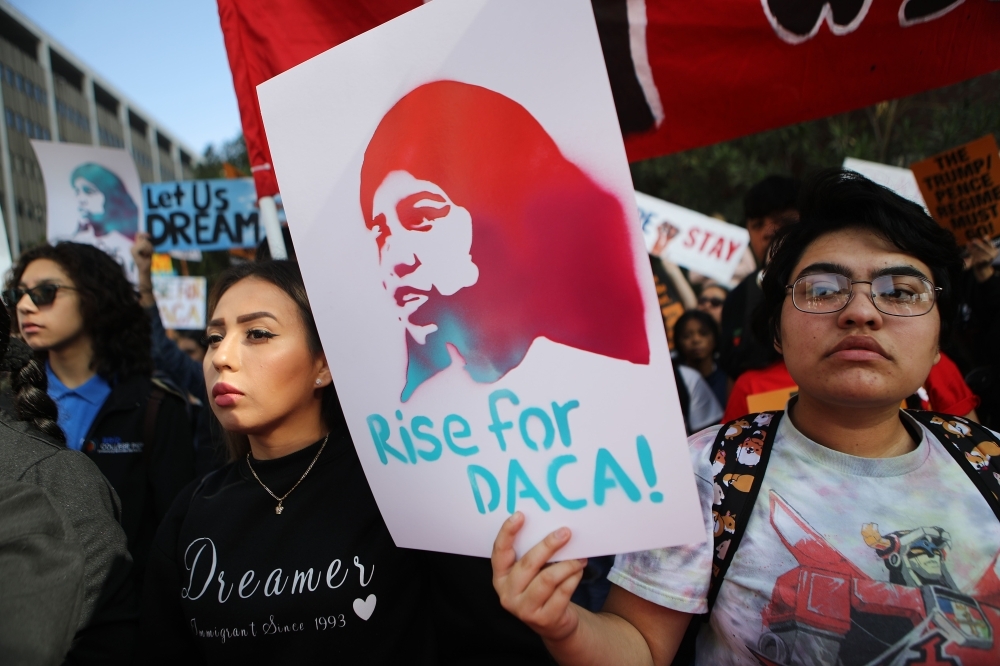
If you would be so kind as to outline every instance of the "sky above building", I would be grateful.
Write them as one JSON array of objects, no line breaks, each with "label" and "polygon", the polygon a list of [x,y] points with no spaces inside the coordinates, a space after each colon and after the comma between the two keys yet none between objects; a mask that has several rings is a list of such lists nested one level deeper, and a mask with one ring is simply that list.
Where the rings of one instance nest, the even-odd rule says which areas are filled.
[{"label": "sky above building", "polygon": [[235,137],[241,130],[238,109],[215,2],[211,0],[172,0],[168,2],[154,2],[150,0],[98,0],[92,3],[73,0],[7,0],[13,6],[110,84],[141,107],[168,131],[200,154],[209,143],[215,144]]}]

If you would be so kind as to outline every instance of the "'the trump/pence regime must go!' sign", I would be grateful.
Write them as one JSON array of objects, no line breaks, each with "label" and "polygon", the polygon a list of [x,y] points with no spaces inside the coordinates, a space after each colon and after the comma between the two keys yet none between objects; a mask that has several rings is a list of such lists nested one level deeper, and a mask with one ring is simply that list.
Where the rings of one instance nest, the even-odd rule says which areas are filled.
[{"label": "'the trump/pence regime must go!' sign", "polygon": [[706,534],[687,451],[667,345],[637,215],[633,190],[590,2],[581,0],[436,0],[292,69],[258,88],[261,109],[298,256],[342,406],[372,490],[397,545],[487,557],[502,520],[516,510],[528,516],[516,547],[521,553],[553,529],[567,524],[575,535],[559,557],[591,556],[702,541]]},{"label": "'the trump/pence regime must go!' sign", "polygon": [[995,138],[991,134],[911,165],[930,212],[937,222],[952,232],[961,245],[977,238],[987,238],[1000,245],[1000,156]]}]

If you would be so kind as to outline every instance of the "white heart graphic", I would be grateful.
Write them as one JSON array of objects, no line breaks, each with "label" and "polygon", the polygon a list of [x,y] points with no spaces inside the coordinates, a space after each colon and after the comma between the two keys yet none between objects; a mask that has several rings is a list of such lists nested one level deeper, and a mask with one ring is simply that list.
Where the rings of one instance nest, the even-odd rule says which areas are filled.
[{"label": "white heart graphic", "polygon": [[364,600],[359,598],[354,600],[353,605],[354,612],[363,620],[367,621],[371,616],[374,611],[376,604],[376,596],[372,594]]}]

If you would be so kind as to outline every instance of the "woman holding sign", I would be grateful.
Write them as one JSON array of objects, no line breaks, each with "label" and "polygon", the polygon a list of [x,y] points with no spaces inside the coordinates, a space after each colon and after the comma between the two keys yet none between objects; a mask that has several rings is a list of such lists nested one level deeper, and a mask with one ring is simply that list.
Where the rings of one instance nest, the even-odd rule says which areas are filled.
[{"label": "woman holding sign", "polygon": [[689,441],[708,536],[704,543],[618,556],[609,577],[613,584],[603,613],[592,614],[568,602],[585,563],[576,559],[544,566],[572,536],[564,527],[517,559],[512,544],[525,519],[518,512],[503,525],[493,550],[494,584],[505,607],[536,629],[561,664],[670,664],[681,645],[693,649],[696,664],[782,664],[929,663],[997,664],[1000,652],[995,566],[1000,550],[1000,435],[959,416],[899,409],[937,363],[957,307],[952,291],[962,264],[954,239],[918,206],[852,172],[830,171],[818,175],[802,194],[801,222],[778,233],[763,284],[760,331],[781,355],[800,390],[783,411],[752,414],[694,435]]},{"label": "woman holding sign", "polygon": [[298,268],[289,261],[273,261],[235,266],[218,278],[210,300],[204,372],[212,410],[226,431],[232,462],[181,493],[158,533],[146,581],[143,618],[144,663],[433,663],[421,570],[413,553],[396,548],[374,501],[345,422]]}]

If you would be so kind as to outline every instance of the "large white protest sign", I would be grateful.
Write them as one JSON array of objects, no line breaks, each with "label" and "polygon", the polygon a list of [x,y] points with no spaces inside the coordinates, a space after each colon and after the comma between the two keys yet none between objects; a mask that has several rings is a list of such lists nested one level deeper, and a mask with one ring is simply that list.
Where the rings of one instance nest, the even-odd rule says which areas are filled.
[{"label": "large white protest sign", "polygon": [[662,322],[635,207],[631,180],[590,2],[579,0],[436,0],[282,74],[258,88],[262,113],[300,264],[344,412],[374,495],[397,545],[487,557],[502,521],[516,509],[528,516],[516,546],[520,552],[563,524],[575,535],[558,557],[590,556],[702,541],[705,536]]},{"label": "large white protest sign", "polygon": [[51,242],[67,240],[98,246],[122,264],[132,283],[138,282],[138,274],[130,252],[136,233],[142,230],[142,195],[139,177],[131,156],[125,150],[74,144],[32,140],[31,144],[42,170],[46,191],[47,219],[47,239]]},{"label": "large white protest sign", "polygon": [[669,239],[666,258],[679,265],[707,276],[724,285],[729,284],[738,265],[749,244],[749,234],[744,228],[715,219],[694,211],[636,191],[635,197],[638,208],[641,227],[647,250],[652,251],[661,235],[665,234]]},{"label": "large white protest sign", "polygon": [[206,325],[205,315],[207,290],[207,281],[205,277],[197,277],[162,275],[154,275],[152,279],[154,295],[160,316],[165,329],[204,329]]},{"label": "large white protest sign", "polygon": [[877,183],[884,186],[905,198],[917,203],[926,209],[927,207],[915,176],[912,170],[850,157],[844,159],[843,168],[856,172]]}]

